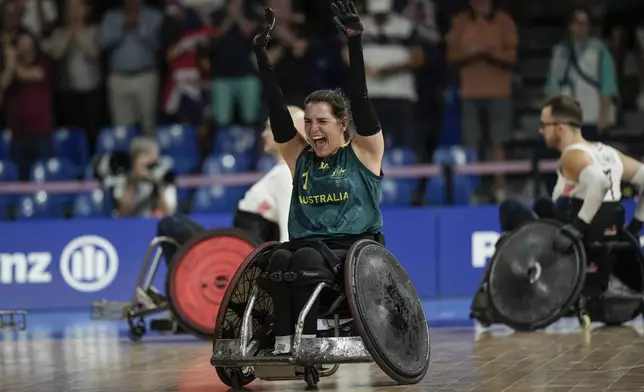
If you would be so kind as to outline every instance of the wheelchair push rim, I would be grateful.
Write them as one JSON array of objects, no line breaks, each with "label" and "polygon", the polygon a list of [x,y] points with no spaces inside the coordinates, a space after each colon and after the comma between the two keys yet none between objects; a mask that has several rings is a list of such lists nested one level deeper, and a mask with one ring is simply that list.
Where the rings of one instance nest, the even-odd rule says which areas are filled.
[{"label": "wheelchair push rim", "polygon": [[[253,286],[263,271],[262,267],[253,268],[260,255],[273,249],[278,246],[280,242],[267,242],[259,246],[245,258],[230,282],[218,310],[213,336],[213,353],[217,339],[238,339],[241,332],[244,311],[248,302]],[[232,374],[225,367],[215,367],[218,377],[223,383],[232,388],[238,387],[233,380]],[[240,368],[231,368],[232,372],[236,372],[242,385],[246,385],[255,379],[254,373],[244,374]],[[272,298],[265,294],[263,299],[271,301],[268,307],[272,307]],[[258,300],[254,309],[261,305],[264,301]],[[253,312],[253,317],[257,314]]]},{"label": "wheelchair push rim", "polygon": [[196,236],[180,248],[169,264],[167,284],[167,292],[168,300],[171,311],[176,317],[179,324],[183,329],[197,337],[211,340],[216,317],[223,297],[231,280],[244,260],[259,244],[258,240],[244,231],[232,228],[209,230]]},{"label": "wheelchair push rim", "polygon": [[499,321],[518,331],[532,331],[546,328],[569,313],[574,304],[580,297],[584,282],[586,270],[586,257],[583,245],[578,241],[573,241],[571,250],[567,252],[556,251],[553,246],[555,237],[565,235],[559,232],[563,224],[557,221],[543,219],[525,224],[507,236],[496,251],[490,264],[489,287],[490,303]]},{"label": "wheelchair push rim", "polygon": [[424,309],[416,290],[406,272],[394,256],[380,244],[371,240],[360,240],[353,245],[349,251],[345,267],[346,296],[350,310],[354,317],[354,324],[372,358],[389,377],[400,384],[413,384],[419,382],[425,375],[429,367],[430,359],[430,346],[429,327]]}]

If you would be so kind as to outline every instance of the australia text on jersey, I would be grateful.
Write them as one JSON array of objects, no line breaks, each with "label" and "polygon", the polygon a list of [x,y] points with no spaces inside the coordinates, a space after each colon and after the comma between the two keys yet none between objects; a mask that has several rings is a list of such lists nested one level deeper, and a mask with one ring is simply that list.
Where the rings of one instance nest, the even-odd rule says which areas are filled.
[{"label": "australia text on jersey", "polygon": [[337,203],[345,201],[349,199],[349,193],[345,191],[346,192],[339,192],[326,194],[310,195],[299,196],[299,200],[300,204],[314,205],[319,204],[324,204]]}]

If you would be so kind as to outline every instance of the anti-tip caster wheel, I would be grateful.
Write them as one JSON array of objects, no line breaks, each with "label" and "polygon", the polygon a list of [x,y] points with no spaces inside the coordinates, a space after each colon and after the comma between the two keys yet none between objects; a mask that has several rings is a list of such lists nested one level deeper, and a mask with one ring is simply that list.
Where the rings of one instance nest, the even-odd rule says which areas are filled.
[{"label": "anti-tip caster wheel", "polygon": [[578,316],[580,325],[583,330],[587,330],[590,328],[591,322],[590,316],[586,313],[583,313]]},{"label": "anti-tip caster wheel", "polygon": [[133,326],[135,327],[130,328],[128,332],[128,336],[133,342],[137,342],[141,340],[141,339],[145,333],[144,329],[138,326]]},{"label": "anti-tip caster wheel", "polygon": [[320,379],[319,373],[318,369],[314,366],[312,367],[306,367],[304,371],[304,379],[307,383],[308,389],[317,389],[317,385]]},{"label": "anti-tip caster wheel", "polygon": [[135,342],[139,341],[145,334],[147,332],[146,327],[145,321],[142,319],[135,324],[130,319],[128,325],[129,323],[130,329],[129,327],[128,335],[131,340]]}]

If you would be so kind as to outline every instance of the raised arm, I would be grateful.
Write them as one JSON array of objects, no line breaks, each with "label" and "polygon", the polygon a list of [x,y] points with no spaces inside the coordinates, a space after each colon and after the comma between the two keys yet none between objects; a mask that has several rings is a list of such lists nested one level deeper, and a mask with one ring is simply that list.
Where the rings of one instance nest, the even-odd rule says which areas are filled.
[{"label": "raised arm", "polygon": [[640,162],[630,157],[620,153],[620,157],[624,169],[622,177],[622,181],[629,183],[637,188],[638,200],[634,216],[628,226],[628,230],[634,235],[639,236],[644,220],[644,165]]},{"label": "raised arm", "polygon": [[565,178],[571,181],[577,182],[586,188],[584,199],[581,207],[577,215],[570,224],[566,225],[563,229],[569,238],[562,236],[557,236],[557,248],[563,250],[571,245],[570,238],[575,239],[580,239],[587,231],[596,214],[601,207],[606,194],[610,189],[610,180],[599,165],[595,164],[587,153],[579,150],[570,150],[563,154],[561,160],[561,170]]},{"label": "raised arm", "polygon": [[338,0],[331,4],[334,15],[333,20],[340,32],[348,38],[349,58],[349,96],[356,130],[356,134],[351,145],[361,162],[377,175],[380,175],[382,159],[384,154],[384,138],[378,117],[369,99],[366,82],[365,69],[362,46],[362,36],[363,28],[354,4],[349,0]]},{"label": "raised arm", "polygon": [[306,146],[305,142],[299,137],[297,137],[297,131],[294,124],[280,88],[266,49],[267,44],[270,40],[270,35],[275,23],[274,11],[270,8],[266,8],[265,13],[265,20],[259,32],[255,37],[253,41],[254,45],[254,52],[256,56],[264,93],[266,97],[270,121],[274,139],[278,144],[281,155],[288,165],[291,173],[294,173],[297,159],[299,155]]}]

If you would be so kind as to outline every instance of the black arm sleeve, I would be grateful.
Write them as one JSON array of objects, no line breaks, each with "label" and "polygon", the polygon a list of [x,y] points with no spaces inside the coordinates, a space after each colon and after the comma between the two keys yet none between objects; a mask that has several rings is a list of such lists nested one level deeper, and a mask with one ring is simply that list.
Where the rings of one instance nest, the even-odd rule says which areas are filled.
[{"label": "black arm sleeve", "polygon": [[277,143],[286,143],[297,136],[297,131],[285,102],[283,95],[267,53],[266,49],[261,47],[255,47],[254,50],[257,60],[264,92],[267,102],[269,117],[274,138]]},{"label": "black arm sleeve", "polygon": [[369,99],[366,82],[365,69],[361,39],[361,34],[348,38],[350,68],[349,71],[349,95],[356,131],[360,136],[369,136],[374,135],[381,131],[381,126],[376,113]]}]

